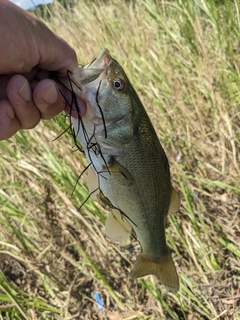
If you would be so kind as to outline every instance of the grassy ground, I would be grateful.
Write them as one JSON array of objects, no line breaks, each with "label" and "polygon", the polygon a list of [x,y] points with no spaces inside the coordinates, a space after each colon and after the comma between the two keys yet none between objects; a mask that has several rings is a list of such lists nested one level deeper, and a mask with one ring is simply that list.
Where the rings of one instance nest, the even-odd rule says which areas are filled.
[{"label": "grassy ground", "polygon": [[[180,276],[181,286],[179,293],[168,293],[152,275],[138,281],[129,279],[129,270],[139,250],[136,240],[124,247],[110,241],[104,235],[104,222],[109,209],[106,203],[89,200],[80,211],[76,210],[87,197],[85,175],[73,190],[76,182],[86,163],[83,154],[75,152],[73,138],[67,133],[54,140],[67,126],[68,120],[61,115],[54,121],[45,121],[34,130],[18,132],[13,138],[0,143],[0,319],[100,319],[119,320],[142,319],[235,320],[240,319],[240,118],[240,6],[238,1],[189,0],[163,1],[114,1],[71,1],[66,10],[58,3],[37,12],[50,28],[67,40],[77,51],[80,65],[88,63],[99,53],[102,47],[107,47],[125,69],[141,98],[153,122],[170,161],[173,183],[181,195],[182,203],[180,212],[170,216],[167,237]],[[103,310],[98,306],[94,297],[96,293],[100,294],[103,304]]]}]

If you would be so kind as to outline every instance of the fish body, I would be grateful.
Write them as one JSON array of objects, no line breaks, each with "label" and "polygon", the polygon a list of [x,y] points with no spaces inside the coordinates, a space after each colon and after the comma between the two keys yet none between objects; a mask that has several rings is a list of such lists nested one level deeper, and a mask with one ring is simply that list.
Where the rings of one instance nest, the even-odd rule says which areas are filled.
[{"label": "fish body", "polygon": [[162,147],[152,124],[138,96],[127,77],[123,69],[117,61],[113,59],[107,49],[103,49],[99,56],[93,62],[82,68],[78,69],[71,75],[73,82],[78,86],[74,86],[76,94],[86,101],[87,111],[81,120],[72,118],[75,134],[83,148],[90,164],[89,191],[95,194],[98,186],[112,204],[115,211],[109,215],[106,224],[107,235],[116,240],[125,240],[125,235],[129,236],[132,227],[140,242],[142,250],[131,271],[131,277],[135,278],[150,274],[155,274],[165,286],[172,290],[178,291],[179,285],[178,276],[173,261],[166,243],[165,230],[165,222],[168,212],[176,212],[180,205],[178,196],[172,186],[168,160]]}]

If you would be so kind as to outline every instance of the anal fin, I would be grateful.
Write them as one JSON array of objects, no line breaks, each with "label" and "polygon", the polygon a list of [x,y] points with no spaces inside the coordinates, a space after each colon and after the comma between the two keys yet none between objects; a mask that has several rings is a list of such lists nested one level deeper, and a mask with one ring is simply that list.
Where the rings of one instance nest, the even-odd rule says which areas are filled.
[{"label": "anal fin", "polygon": [[124,242],[129,238],[132,232],[132,228],[131,226],[126,220],[123,216],[120,211],[114,208],[109,214],[105,225],[105,232],[106,236],[107,236],[114,241],[123,243]]}]

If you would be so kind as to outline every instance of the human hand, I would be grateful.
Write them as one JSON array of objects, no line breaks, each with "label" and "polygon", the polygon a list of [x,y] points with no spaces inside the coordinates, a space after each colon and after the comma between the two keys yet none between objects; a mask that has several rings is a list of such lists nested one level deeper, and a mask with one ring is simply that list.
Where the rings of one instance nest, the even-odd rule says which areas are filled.
[{"label": "human hand", "polygon": [[[33,15],[16,6],[7,0],[0,0],[0,50],[1,54],[0,67],[0,140],[6,139],[12,136],[20,129],[29,129],[34,127],[39,123],[40,119],[51,119],[59,113],[64,110],[69,113],[69,107],[67,107],[64,99],[59,90],[60,84],[51,79],[52,71],[66,76],[67,70],[73,71],[78,66],[75,52],[66,42],[51,31],[39,20]],[[85,103],[79,99],[78,104],[82,116],[86,110]],[[61,88],[67,96],[71,93],[65,88]]]}]

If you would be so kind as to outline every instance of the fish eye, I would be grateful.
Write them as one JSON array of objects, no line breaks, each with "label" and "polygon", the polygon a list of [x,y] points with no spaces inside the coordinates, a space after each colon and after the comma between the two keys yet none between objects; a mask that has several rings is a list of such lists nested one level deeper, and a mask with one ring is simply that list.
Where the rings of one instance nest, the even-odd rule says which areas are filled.
[{"label": "fish eye", "polygon": [[115,89],[119,91],[123,90],[125,86],[125,82],[121,79],[120,78],[117,78],[113,79],[112,83]]}]

